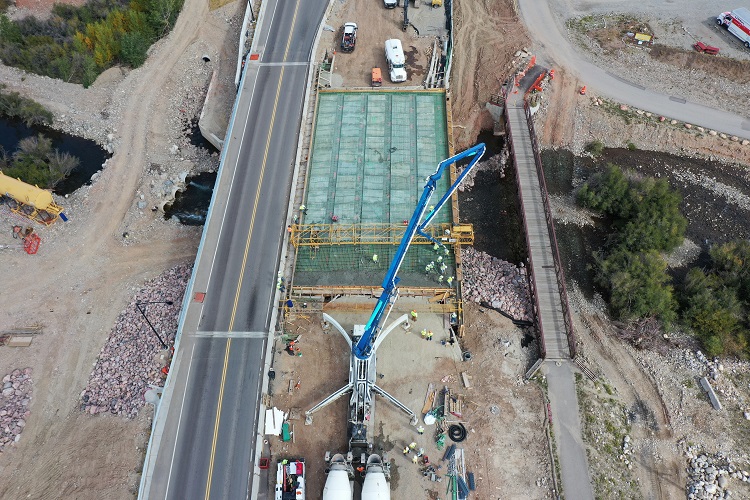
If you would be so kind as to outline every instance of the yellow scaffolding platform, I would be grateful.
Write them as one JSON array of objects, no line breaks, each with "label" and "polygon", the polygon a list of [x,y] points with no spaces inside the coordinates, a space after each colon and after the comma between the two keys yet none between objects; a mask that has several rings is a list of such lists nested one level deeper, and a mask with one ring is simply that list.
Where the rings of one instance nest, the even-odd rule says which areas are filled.
[{"label": "yellow scaffolding platform", "polygon": [[[337,224],[295,224],[291,226],[291,241],[295,248],[303,246],[313,247],[339,245],[355,245],[374,244],[397,245],[401,242],[407,225],[377,224]],[[472,245],[474,241],[473,225],[469,224],[452,225],[447,223],[427,227],[425,232],[445,245]],[[411,244],[428,245],[433,244],[427,239],[418,235],[413,240]]]}]

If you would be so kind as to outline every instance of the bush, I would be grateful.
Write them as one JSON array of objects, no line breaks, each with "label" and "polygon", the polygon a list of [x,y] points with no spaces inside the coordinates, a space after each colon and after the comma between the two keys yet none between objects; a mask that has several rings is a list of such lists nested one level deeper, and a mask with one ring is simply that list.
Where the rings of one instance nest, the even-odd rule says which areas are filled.
[{"label": "bush", "polygon": [[80,163],[77,158],[52,148],[52,140],[40,134],[36,137],[30,137],[23,139],[19,142],[18,149],[8,160],[7,156],[4,160],[6,164],[2,173],[11,177],[18,178],[24,182],[44,188],[53,188],[55,184],[67,176]]},{"label": "bush", "polygon": [[712,264],[709,270],[692,269],[688,272],[683,289],[682,304],[682,319],[693,330],[707,352],[713,356],[724,354],[746,356],[750,354],[748,325],[750,305],[744,296],[748,288],[747,277],[749,263],[747,258],[750,254],[750,242],[744,241],[732,242],[711,249]]},{"label": "bush", "polygon": [[36,73],[89,86],[101,72],[116,64],[125,64],[135,67],[143,64],[149,46],[173,27],[182,6],[182,0],[90,0],[86,5],[79,7],[55,4],[49,19],[42,21],[30,16],[13,22],[4,15],[0,15],[0,58],[5,64],[14,66]]},{"label": "bush", "polygon": [[35,125],[51,125],[53,118],[53,114],[37,102],[23,97],[18,92],[5,92],[6,85],[0,84],[0,116],[19,119],[25,123],[27,127],[31,127]]},{"label": "bush", "polygon": [[625,250],[618,250],[599,262],[597,277],[597,281],[610,292],[610,306],[614,315],[619,319],[632,320],[648,317],[657,317],[665,323],[670,323],[675,320],[677,307],[665,262],[655,251],[633,253]]},{"label": "bush", "polygon": [[633,151],[637,150],[637,146],[633,143],[632,142],[628,142],[627,145],[627,149],[631,151]]},{"label": "bush", "polygon": [[600,140],[595,140],[587,144],[584,149],[588,152],[594,156],[599,156],[603,153],[604,145]]}]

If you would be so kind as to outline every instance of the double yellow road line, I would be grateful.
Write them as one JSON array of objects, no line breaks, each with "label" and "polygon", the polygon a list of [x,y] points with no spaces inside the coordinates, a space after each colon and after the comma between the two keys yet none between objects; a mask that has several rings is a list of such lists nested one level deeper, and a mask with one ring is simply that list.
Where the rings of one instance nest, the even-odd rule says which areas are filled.
[{"label": "double yellow road line", "polygon": [[[228,331],[232,332],[239,301],[241,288],[243,280],[259,201],[264,174],[266,167],[279,99],[284,75],[285,68],[282,64],[276,92],[261,169],[255,196],[245,248],[229,325]],[[210,498],[212,479],[221,414],[228,364],[232,339],[228,338],[226,343],[225,354],[216,412],[205,494],[205,500]],[[282,63],[286,61],[291,43],[298,12],[300,0],[297,0]]]}]

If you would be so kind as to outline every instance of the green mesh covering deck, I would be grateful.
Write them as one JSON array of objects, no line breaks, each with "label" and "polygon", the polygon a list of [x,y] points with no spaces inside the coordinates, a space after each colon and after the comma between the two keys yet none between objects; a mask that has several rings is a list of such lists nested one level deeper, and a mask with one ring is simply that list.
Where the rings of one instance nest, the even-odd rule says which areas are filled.
[{"label": "green mesh covering deck", "polygon": [[[334,214],[341,223],[373,223],[400,224],[411,217],[424,186],[425,180],[448,155],[444,93],[438,92],[323,92],[319,94],[313,141],[308,170],[305,223],[330,223]],[[381,245],[371,246],[341,245],[312,248],[299,248],[295,272],[295,285],[379,285],[396,248]],[[411,246],[400,273],[404,285],[435,286],[437,274],[425,277],[424,266],[437,256],[430,246]],[[435,203],[451,184],[447,170],[431,200]],[[435,223],[450,222],[452,217],[450,204],[446,204],[435,219]],[[451,262],[446,276],[453,274],[453,255],[443,257]],[[377,252],[380,260],[375,265],[371,257]]]}]

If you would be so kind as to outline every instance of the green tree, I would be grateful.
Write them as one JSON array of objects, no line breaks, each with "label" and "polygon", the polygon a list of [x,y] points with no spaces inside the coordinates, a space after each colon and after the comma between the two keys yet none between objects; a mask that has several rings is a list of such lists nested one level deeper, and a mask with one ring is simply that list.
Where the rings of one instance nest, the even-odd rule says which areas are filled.
[{"label": "green tree", "polygon": [[132,32],[131,33],[127,33],[123,36],[121,46],[120,59],[126,64],[134,68],[140,67],[145,61],[147,57],[147,51],[150,45],[148,40],[142,32]]},{"label": "green tree", "polygon": [[671,323],[676,319],[676,304],[670,278],[666,271],[666,264],[657,252],[653,251],[633,253],[620,248],[598,263],[597,281],[608,290],[610,295],[610,306],[614,315],[619,319],[628,320],[650,317],[657,317],[664,322]]},{"label": "green tree", "polygon": [[740,240],[712,247],[710,253],[715,271],[723,280],[726,284],[736,290],[738,298],[748,306],[750,306],[750,241],[746,240]]},{"label": "green tree", "polygon": [[743,310],[734,290],[725,286],[721,277],[715,274],[706,274],[701,269],[693,268],[688,272],[684,286],[685,299],[683,299],[686,305],[683,311],[683,318],[696,334],[709,354],[713,356],[720,355],[726,352],[739,353],[747,349],[746,333],[742,326],[741,321]]},{"label": "green tree", "polygon": [[629,199],[628,192],[631,185],[622,170],[615,165],[610,164],[605,172],[596,174],[587,182],[583,185],[578,194],[579,203],[583,206],[610,215],[625,217],[630,213]]},{"label": "green tree", "polygon": [[628,192],[630,200],[629,206],[633,207],[630,218],[625,224],[618,238],[629,250],[636,251],[655,249],[661,251],[670,251],[681,244],[687,225],[687,221],[680,211],[681,196],[663,179],[656,180],[649,178],[632,185]]}]

